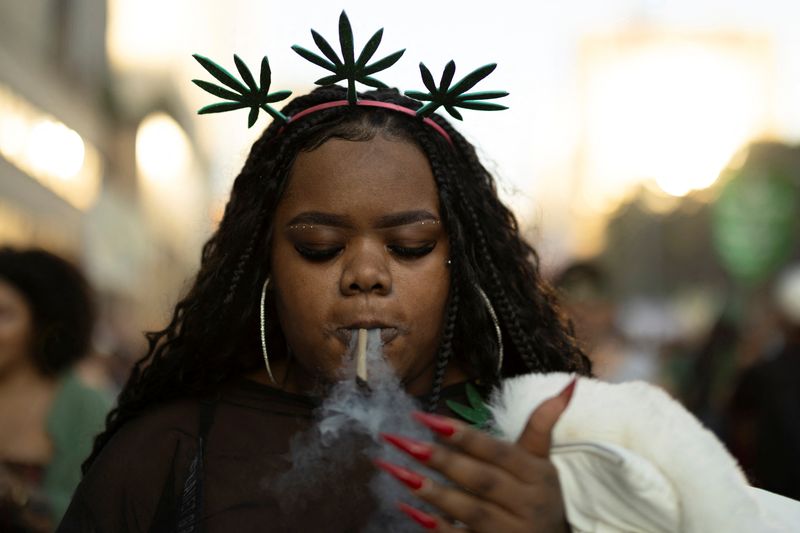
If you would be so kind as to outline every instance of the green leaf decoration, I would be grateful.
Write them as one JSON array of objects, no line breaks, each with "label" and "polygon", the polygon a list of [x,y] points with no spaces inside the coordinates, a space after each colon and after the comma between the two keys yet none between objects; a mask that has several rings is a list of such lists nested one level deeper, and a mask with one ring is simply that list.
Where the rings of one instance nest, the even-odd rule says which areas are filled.
[{"label": "green leaf decoration", "polygon": [[371,64],[368,64],[377,50],[383,36],[383,29],[378,30],[369,40],[355,60],[354,41],[352,27],[346,14],[343,10],[339,19],[339,41],[342,57],[338,56],[330,44],[317,31],[311,30],[314,42],[325,57],[320,56],[298,45],[293,45],[292,49],[302,57],[314,64],[323,68],[333,74],[318,79],[315,83],[319,85],[328,85],[347,80],[347,100],[351,105],[355,105],[357,100],[356,82],[375,88],[387,88],[385,84],[370,76],[394,65],[403,54],[405,50],[395,52]]},{"label": "green leaf decoration", "polygon": [[452,60],[445,67],[438,88],[430,71],[422,62],[419,66],[423,83],[429,92],[425,93],[418,91],[406,91],[405,95],[411,98],[426,102],[417,112],[418,116],[427,117],[440,107],[444,108],[449,114],[458,120],[462,120],[462,116],[456,108],[493,111],[507,109],[507,107],[500,104],[481,101],[483,100],[496,99],[509,95],[504,91],[489,91],[465,93],[495,70],[496,64],[485,65],[473,71],[451,87],[456,67]]},{"label": "green leaf decoration", "polygon": [[234,55],[234,61],[242,79],[247,85],[251,91],[259,91],[259,87],[257,86],[253,77],[249,69],[241,59],[236,55]]},{"label": "green leaf decoration", "polygon": [[287,122],[287,117],[268,104],[284,100],[291,95],[291,91],[278,91],[273,93],[269,92],[271,81],[271,70],[266,56],[262,58],[259,77],[260,85],[256,83],[254,76],[246,65],[237,55],[233,55],[235,65],[242,81],[240,81],[217,63],[198,54],[192,56],[215,78],[230,89],[202,80],[191,80],[200,88],[228,102],[216,103],[201,108],[197,113],[202,114],[217,113],[246,108],[250,108],[248,119],[248,127],[252,127],[258,118],[259,110],[263,110],[275,119],[283,122]]},{"label": "green leaf decoration", "polygon": [[491,429],[493,422],[493,418],[491,413],[477,389],[471,383],[467,383],[465,387],[467,396],[470,406],[466,406],[457,402],[450,400],[446,401],[447,406],[454,412],[467,421],[479,429],[487,430]]},{"label": "green leaf decoration", "polygon": [[[311,32],[314,40],[318,47],[324,54],[332,63],[334,65],[340,65],[342,64],[333,48],[331,46],[319,33],[312,29]],[[325,67],[326,64],[324,63],[319,65]]]},{"label": "green leaf decoration", "polygon": [[208,105],[202,108],[198,112],[198,114],[206,114],[223,112],[242,109],[248,106],[242,103],[234,102],[223,102]]}]

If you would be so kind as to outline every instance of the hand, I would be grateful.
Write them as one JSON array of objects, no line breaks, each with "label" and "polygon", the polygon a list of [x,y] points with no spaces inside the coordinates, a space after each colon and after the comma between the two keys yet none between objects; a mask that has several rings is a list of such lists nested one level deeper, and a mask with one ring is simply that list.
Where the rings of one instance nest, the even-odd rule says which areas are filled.
[{"label": "hand", "polygon": [[439,472],[451,481],[453,485],[444,485],[386,461],[376,460],[376,464],[412,489],[414,495],[439,509],[443,515],[459,523],[455,525],[440,516],[434,516],[404,504],[399,504],[402,510],[426,529],[444,532],[469,531],[492,533],[503,532],[556,532],[569,531],[557,471],[548,458],[553,427],[567,406],[575,385],[574,379],[562,392],[542,403],[532,414],[517,443],[508,443],[453,419],[416,412],[415,418],[441,436],[445,445],[422,442],[391,434],[383,434],[386,440],[428,467]]}]

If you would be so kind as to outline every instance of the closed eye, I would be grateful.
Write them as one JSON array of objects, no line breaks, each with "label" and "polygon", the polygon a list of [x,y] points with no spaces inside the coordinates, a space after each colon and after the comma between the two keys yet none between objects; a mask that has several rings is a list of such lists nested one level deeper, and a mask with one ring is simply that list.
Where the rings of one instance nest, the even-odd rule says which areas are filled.
[{"label": "closed eye", "polygon": [[[315,262],[323,262],[334,258],[345,248],[341,246],[323,248],[316,248],[299,245],[294,245],[297,252],[307,260]],[[393,254],[402,258],[414,259],[422,257],[430,253],[435,247],[436,243],[429,243],[422,246],[413,247],[396,245],[388,245],[387,248]]]},{"label": "closed eye", "polygon": [[321,262],[329,260],[333,258],[344,248],[340,246],[328,248],[311,248],[299,245],[295,245],[295,248],[299,254],[310,261]]},{"label": "closed eye", "polygon": [[417,258],[422,257],[430,253],[435,248],[435,243],[430,243],[417,247],[408,247],[397,245],[389,245],[388,248],[392,253],[398,256],[406,258]]}]

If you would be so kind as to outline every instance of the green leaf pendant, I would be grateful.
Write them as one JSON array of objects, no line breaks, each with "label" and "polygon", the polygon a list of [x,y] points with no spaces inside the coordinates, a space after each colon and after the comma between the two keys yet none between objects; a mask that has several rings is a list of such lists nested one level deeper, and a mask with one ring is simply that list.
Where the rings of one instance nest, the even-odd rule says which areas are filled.
[{"label": "green leaf pendant", "polygon": [[467,383],[465,386],[469,406],[450,400],[446,400],[446,405],[455,413],[465,420],[469,422],[477,428],[482,430],[491,431],[493,426],[494,421],[491,412],[478,391],[471,383]]}]

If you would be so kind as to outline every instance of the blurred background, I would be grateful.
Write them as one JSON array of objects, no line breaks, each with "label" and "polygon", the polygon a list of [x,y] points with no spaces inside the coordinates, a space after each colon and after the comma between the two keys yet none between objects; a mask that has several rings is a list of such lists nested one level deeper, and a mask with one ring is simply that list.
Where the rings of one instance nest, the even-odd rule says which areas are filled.
[{"label": "blurred background", "polygon": [[796,458],[800,443],[800,229],[800,31],[800,3],[789,0],[674,0],[460,1],[381,3],[354,0],[290,2],[259,0],[0,0],[0,245],[47,248],[80,265],[99,296],[99,313],[91,355],[78,370],[86,382],[116,391],[133,359],[144,354],[144,330],[160,328],[197,264],[201,246],[219,219],[230,187],[254,139],[267,124],[265,115],[249,130],[245,111],[198,117],[196,110],[214,100],[189,80],[209,77],[190,55],[199,52],[232,70],[234,52],[252,66],[268,54],[273,74],[273,90],[309,91],[319,72],[289,49],[293,43],[313,48],[310,27],[335,40],[338,14],[346,8],[359,46],[380,26],[386,29],[379,53],[406,48],[404,58],[381,79],[404,90],[422,88],[417,65],[422,60],[436,73],[454,58],[461,76],[488,62],[500,65],[478,89],[508,89],[505,113],[467,112],[458,127],[477,146],[540,255],[546,274],[563,293],[565,305],[600,377],[614,382],[642,378],[665,387],[725,440],[758,483],[797,497],[798,469],[769,486],[769,468],[786,470],[777,445]]}]

